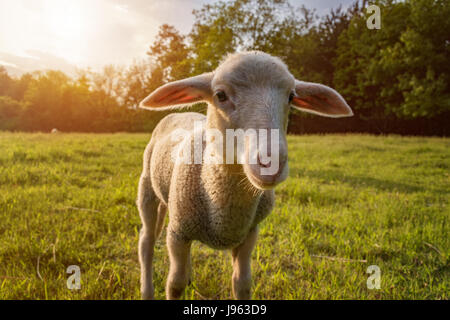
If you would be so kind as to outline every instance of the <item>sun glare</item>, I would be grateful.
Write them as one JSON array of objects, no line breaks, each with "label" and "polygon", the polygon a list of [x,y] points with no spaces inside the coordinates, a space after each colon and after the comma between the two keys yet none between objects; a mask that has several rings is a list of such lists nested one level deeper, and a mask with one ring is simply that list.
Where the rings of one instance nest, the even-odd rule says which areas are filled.
[{"label": "sun glare", "polygon": [[83,1],[57,1],[43,7],[42,22],[52,36],[52,45],[57,52],[57,54],[73,63],[78,63],[82,61],[82,53],[87,44],[86,43],[86,38],[90,23],[87,12],[83,7],[84,3]]}]

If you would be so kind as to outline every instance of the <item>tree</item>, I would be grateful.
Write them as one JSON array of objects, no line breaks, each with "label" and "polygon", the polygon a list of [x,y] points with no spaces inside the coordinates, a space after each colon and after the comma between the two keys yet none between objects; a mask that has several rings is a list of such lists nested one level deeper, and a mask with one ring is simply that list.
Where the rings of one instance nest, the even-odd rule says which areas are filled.
[{"label": "tree", "polygon": [[[450,2],[442,0],[411,0],[406,2],[409,7],[410,13],[408,21],[397,42],[382,50],[378,66],[381,71],[377,73],[378,77],[384,72],[384,76],[376,79],[381,81],[387,77],[396,78],[394,89],[402,94],[400,103],[387,106],[398,116],[407,118],[432,117],[450,110],[450,38],[448,32],[450,28]],[[380,93],[385,95],[394,94],[391,90],[384,90]]]},{"label": "tree", "polygon": [[147,54],[149,55],[151,63],[155,68],[155,74],[162,74],[162,80],[165,82],[177,80],[184,78],[190,75],[191,71],[191,68],[189,56],[190,51],[186,43],[186,37],[182,35],[172,26],[165,24],[160,27],[160,30],[157,37]]},{"label": "tree", "polygon": [[57,122],[55,118],[63,112],[63,107],[62,94],[65,86],[69,85],[70,78],[60,71],[49,71],[44,74],[40,74],[30,83],[24,96],[24,100],[28,105],[28,106],[25,112],[25,127],[32,130],[43,130],[48,131],[55,127]]},{"label": "tree", "polygon": [[11,93],[12,88],[14,84],[14,80],[9,76],[5,67],[0,65],[0,96],[4,96],[12,94]]},{"label": "tree", "polygon": [[0,96],[0,130],[17,130],[19,127],[21,118],[24,108],[23,104],[19,101],[15,100],[8,96]]},{"label": "tree", "polygon": [[446,31],[450,27],[448,19],[450,5],[448,1],[434,0],[410,0],[403,2],[395,2],[388,0],[380,0],[375,3],[381,7],[382,17],[382,27],[378,30],[369,30],[366,26],[366,17],[362,15],[354,16],[350,25],[342,34],[338,42],[338,55],[335,61],[334,85],[349,100],[350,104],[364,117],[381,119],[385,122],[395,117],[404,118],[433,117],[450,110],[449,99],[449,60],[448,35]]},{"label": "tree", "polygon": [[271,53],[273,46],[271,34],[280,34],[289,23],[292,9],[287,0],[272,0],[268,1],[258,0],[236,0],[232,1],[219,1],[213,4],[204,5],[200,10],[194,10],[195,22],[189,37],[189,42],[193,57],[193,73],[197,74],[213,70],[217,67],[222,59],[229,53],[239,50],[261,50]]}]

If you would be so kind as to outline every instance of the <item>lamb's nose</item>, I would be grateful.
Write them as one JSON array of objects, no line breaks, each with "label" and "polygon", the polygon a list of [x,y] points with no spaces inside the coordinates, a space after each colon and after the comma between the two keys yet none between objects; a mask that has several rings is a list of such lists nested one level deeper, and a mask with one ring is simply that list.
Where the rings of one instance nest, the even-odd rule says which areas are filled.
[{"label": "lamb's nose", "polygon": [[268,155],[268,158],[266,162],[262,161],[261,156],[258,152],[257,159],[257,164],[262,167],[267,168],[269,168],[271,166],[271,162],[270,155]]},{"label": "lamb's nose", "polygon": [[[287,155],[281,154],[278,158],[274,159],[269,155],[266,157],[262,157],[258,152],[257,159],[257,165],[261,168],[263,168],[268,169],[273,168],[278,171],[268,174],[266,174],[266,176],[270,176],[274,179],[276,179],[282,173],[285,166],[287,162]],[[278,160],[278,164],[273,162]]]}]

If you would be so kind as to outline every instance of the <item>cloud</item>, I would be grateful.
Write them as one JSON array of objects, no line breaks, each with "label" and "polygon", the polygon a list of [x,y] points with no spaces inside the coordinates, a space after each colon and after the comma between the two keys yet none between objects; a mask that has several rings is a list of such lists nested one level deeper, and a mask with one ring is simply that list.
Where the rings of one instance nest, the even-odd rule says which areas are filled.
[{"label": "cloud", "polygon": [[[110,37],[111,42],[107,41],[105,43],[109,42],[111,47],[113,42],[119,43],[121,48],[116,48],[116,52],[117,60],[126,59],[130,61],[135,57],[144,57],[151,43],[155,38],[158,32],[160,25],[165,24],[173,25],[183,33],[188,33],[192,26],[193,20],[192,10],[201,7],[203,3],[208,2],[203,0],[187,1],[183,0],[161,1],[129,0],[107,0],[111,7],[115,12],[110,14],[110,16],[120,17],[121,23],[117,24],[111,25],[104,37]],[[109,31],[116,30],[113,32]]]},{"label": "cloud", "polygon": [[319,15],[323,15],[329,13],[329,12],[332,8],[336,8],[341,5],[342,5],[343,10],[344,9],[348,7],[357,0],[290,0],[291,4],[295,6],[300,7],[301,5],[305,5],[307,9],[316,9],[316,11]]},{"label": "cloud", "polygon": [[17,76],[27,72],[32,72],[36,70],[60,70],[70,75],[74,75],[76,71],[76,67],[72,65],[62,58],[56,56],[48,53],[34,50],[28,50],[25,55],[20,56],[4,52],[0,52],[0,65],[5,66],[9,73]]},{"label": "cloud", "polygon": [[[128,64],[135,58],[143,58],[158,32],[159,26],[165,23],[173,25],[184,34],[190,32],[194,19],[192,13],[193,9],[198,9],[207,3],[214,3],[216,0],[167,0],[163,1],[151,0],[38,0],[18,0],[14,1],[0,1],[0,51],[9,54],[8,58],[0,58],[4,62],[15,64],[17,68],[29,71],[34,65],[35,70],[41,67],[50,68],[58,67],[68,71],[75,65],[82,67],[91,66],[95,68],[108,64]],[[309,8],[318,8],[317,13],[324,14],[332,7],[336,7],[341,3],[349,5],[354,0],[290,0],[295,7],[305,4]],[[19,59],[27,56],[27,51],[30,59]]]}]

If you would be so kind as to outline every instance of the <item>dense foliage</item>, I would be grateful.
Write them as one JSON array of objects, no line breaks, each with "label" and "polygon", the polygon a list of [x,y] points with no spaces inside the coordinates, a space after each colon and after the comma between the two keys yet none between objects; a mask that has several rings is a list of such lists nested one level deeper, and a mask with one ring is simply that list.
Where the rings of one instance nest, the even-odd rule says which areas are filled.
[{"label": "dense foliage", "polygon": [[304,115],[292,114],[290,132],[329,132],[360,131],[380,133],[394,132],[413,134],[448,134],[447,124],[450,119],[450,22],[450,2],[445,0],[410,0],[402,1],[384,0],[374,1],[381,9],[381,29],[368,29],[366,22],[371,13],[366,12],[367,0],[357,1],[347,10],[337,9],[322,17],[305,7],[295,8],[286,0],[233,0],[204,5],[200,10],[194,10],[195,21],[190,34],[183,35],[172,26],[162,25],[156,39],[149,49],[147,61],[139,61],[128,67],[106,66],[102,72],[80,71],[77,77],[71,78],[58,71],[49,71],[26,74],[19,78],[12,78],[0,66],[0,130],[48,131],[54,128],[65,131],[150,131],[164,114],[138,110],[137,105],[140,100],[163,83],[209,71],[215,68],[226,54],[241,50],[261,50],[281,57],[296,77],[306,81],[320,82],[336,88],[344,96],[355,111],[356,117],[339,121]]}]

